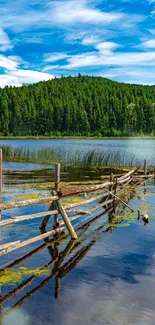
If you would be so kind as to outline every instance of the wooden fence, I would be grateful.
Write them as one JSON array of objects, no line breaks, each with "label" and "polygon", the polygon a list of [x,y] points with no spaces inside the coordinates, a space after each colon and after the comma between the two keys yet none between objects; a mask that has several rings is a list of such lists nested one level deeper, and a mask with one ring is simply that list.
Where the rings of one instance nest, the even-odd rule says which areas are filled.
[{"label": "wooden fence", "polygon": [[[146,179],[154,177],[154,173],[147,175],[147,163],[145,159],[144,166],[144,170],[143,175],[139,175],[138,172],[140,168],[135,168],[124,175],[119,176],[111,174],[109,177],[109,181],[93,186],[85,186],[70,190],[70,192],[66,192],[65,189],[61,191],[60,184],[60,164],[55,164],[55,188],[51,191],[51,195],[47,197],[22,201],[18,201],[6,203],[0,203],[0,213],[1,217],[0,224],[0,228],[8,225],[39,218],[43,219],[40,225],[40,230],[41,234],[32,238],[22,241],[18,240],[14,242],[10,242],[0,245],[0,257],[20,248],[47,238],[50,236],[54,236],[62,234],[64,235],[67,229],[69,234],[72,239],[76,240],[78,239],[78,235],[71,222],[85,215],[93,219],[99,209],[101,214],[109,209],[109,206],[115,210],[115,205],[119,202],[123,203],[123,205],[132,211],[134,210],[121,198],[123,188],[132,183],[137,184],[144,182]],[[49,210],[33,214],[17,216],[11,217],[4,221],[2,211],[5,210],[42,203],[50,203]],[[62,198],[85,194],[83,193],[90,194],[98,192],[96,196],[82,200],[79,202],[62,205]],[[0,193],[2,193],[2,152],[0,149],[0,187],[1,185]],[[52,215],[53,217],[53,229],[47,232],[46,227]],[[94,202],[96,202],[95,208],[83,209],[82,207]],[[68,212],[73,213],[69,218]]]}]

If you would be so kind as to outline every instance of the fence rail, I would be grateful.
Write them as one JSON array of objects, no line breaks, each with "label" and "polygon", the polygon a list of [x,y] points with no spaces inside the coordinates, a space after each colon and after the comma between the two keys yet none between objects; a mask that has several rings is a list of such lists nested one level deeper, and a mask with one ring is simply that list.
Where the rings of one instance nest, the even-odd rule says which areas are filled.
[{"label": "fence rail", "polygon": [[[102,213],[111,207],[115,210],[115,205],[119,202],[123,203],[126,207],[132,211],[134,211],[131,207],[124,202],[122,196],[122,190],[131,183],[138,184],[155,175],[153,174],[147,176],[147,162],[145,159],[144,164],[144,173],[141,175],[137,174],[140,168],[140,167],[135,168],[124,174],[117,177],[112,174],[109,177],[109,181],[93,186],[88,186],[78,187],[78,189],[73,189],[67,192],[60,189],[60,164],[55,164],[55,185],[53,191],[51,191],[51,196],[35,199],[4,203],[0,203],[0,216],[4,210],[18,208],[35,204],[50,203],[48,211],[41,212],[27,215],[15,216],[5,220],[0,219],[0,227],[4,227],[13,224],[38,218],[43,218],[40,226],[41,234],[22,242],[18,241],[0,245],[0,257],[12,251],[28,245],[35,242],[46,238],[50,236],[54,236],[65,232],[66,227],[68,231],[71,238],[77,240],[78,236],[71,222],[72,221],[81,217],[84,215],[94,218],[97,210],[101,210]],[[86,193],[86,194],[98,192],[102,192],[95,196],[82,200],[79,202],[63,205],[62,202],[63,198],[80,195]],[[2,151],[0,148],[0,196],[2,192]],[[53,215],[53,230],[45,233],[47,225],[51,217]],[[86,210],[81,208],[82,206],[86,206],[96,201],[95,207]],[[69,218],[68,212],[73,213]],[[65,225],[65,227],[59,227],[63,225]],[[80,207],[79,210],[75,208]],[[62,220],[59,220],[61,216]]]}]

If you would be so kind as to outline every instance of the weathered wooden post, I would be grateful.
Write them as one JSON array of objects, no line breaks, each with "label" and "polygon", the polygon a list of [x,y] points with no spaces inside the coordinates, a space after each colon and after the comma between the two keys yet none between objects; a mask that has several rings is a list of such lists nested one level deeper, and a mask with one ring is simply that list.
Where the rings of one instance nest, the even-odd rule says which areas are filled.
[{"label": "weathered wooden post", "polygon": [[56,204],[58,209],[61,214],[63,220],[67,228],[72,239],[78,239],[78,237],[71,223],[65,210],[59,201],[56,201]]},{"label": "weathered wooden post", "polygon": [[[60,176],[60,163],[59,163],[55,165],[55,190],[57,194],[59,192]],[[58,218],[58,214],[55,214],[54,217],[53,229],[56,229],[59,225]],[[56,204],[57,203],[53,202],[53,209],[56,209]]]},{"label": "weathered wooden post", "polygon": [[[113,182],[113,177],[114,179],[113,174],[114,173],[111,173],[110,178],[110,182]],[[113,185],[110,185],[109,187],[109,191],[112,191],[113,187]]]},{"label": "weathered wooden post", "polygon": [[144,174],[146,177],[147,173],[147,160],[145,158],[144,163]]},{"label": "weathered wooden post", "polygon": [[59,163],[55,165],[55,191],[58,192],[59,191],[60,177],[60,163]]},{"label": "weathered wooden post", "polygon": [[[118,182],[117,178],[118,177],[116,177],[114,189],[114,193],[115,197],[117,193],[117,180]],[[114,197],[113,204],[113,208],[115,214],[115,199]]]},{"label": "weathered wooden post", "polygon": [[[68,230],[72,239],[78,239],[78,237],[69,219],[65,210],[59,201],[55,201],[54,204],[54,208],[58,208],[58,210],[60,213],[64,222],[65,223]],[[55,192],[59,195],[60,174],[60,164],[56,164],[55,167]],[[58,222],[58,215],[54,215],[54,228],[56,228],[57,227],[59,223]]]},{"label": "weathered wooden post", "polygon": [[[55,164],[55,174],[54,178],[55,184],[55,192],[57,193],[59,191],[60,177],[60,164]],[[45,229],[49,220],[51,216],[49,215],[50,216],[45,216],[40,226],[40,229]],[[58,215],[54,215],[54,218],[53,229],[55,229],[59,226],[58,219]],[[52,210],[57,209],[57,206],[54,200],[50,205],[49,210],[49,211]]]}]

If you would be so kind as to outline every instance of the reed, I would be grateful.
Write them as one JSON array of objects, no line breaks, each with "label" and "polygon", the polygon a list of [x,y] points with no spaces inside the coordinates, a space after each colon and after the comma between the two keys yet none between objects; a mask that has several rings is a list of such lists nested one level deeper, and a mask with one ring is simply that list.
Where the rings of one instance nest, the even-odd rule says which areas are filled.
[{"label": "reed", "polygon": [[[9,145],[3,145],[1,147],[3,151],[3,161],[22,162],[28,162],[40,164],[45,164],[49,165],[61,162],[62,164],[72,166],[97,167],[112,166],[110,167],[119,166],[119,167],[126,166],[137,166],[143,164],[143,159],[137,159],[133,154],[122,151],[121,152],[117,150],[113,147],[108,151],[103,148],[101,151],[96,150],[82,151],[73,152],[70,150],[65,151],[65,148],[57,149],[53,147],[44,146],[33,149],[26,147],[13,147]],[[154,163],[150,161],[150,166],[154,166]]]}]

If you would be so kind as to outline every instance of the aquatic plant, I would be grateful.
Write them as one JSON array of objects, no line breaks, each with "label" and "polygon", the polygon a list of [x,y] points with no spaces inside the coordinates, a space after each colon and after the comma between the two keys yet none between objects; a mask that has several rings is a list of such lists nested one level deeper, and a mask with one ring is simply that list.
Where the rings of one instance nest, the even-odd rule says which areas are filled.
[{"label": "aquatic plant", "polygon": [[13,147],[9,145],[3,145],[1,147],[3,151],[3,158],[5,161],[28,162],[36,163],[41,164],[47,164],[49,165],[60,162],[67,166],[93,166],[97,167],[102,166],[135,166],[139,165],[143,163],[143,159],[138,159],[134,154],[128,153],[125,151],[121,151],[117,150],[113,147],[108,151],[103,148],[102,150],[95,150],[95,149],[87,151],[80,151],[74,152],[71,150],[63,148],[59,148],[57,149],[53,147],[44,146],[33,149],[26,147]]},{"label": "aquatic plant", "polygon": [[26,276],[32,275],[37,276],[46,275],[50,273],[50,270],[47,268],[39,268],[31,270],[25,267],[21,267],[16,270],[12,268],[8,268],[2,271],[1,270],[0,277],[0,286],[7,284],[11,284],[12,285],[18,282],[19,282]]}]

